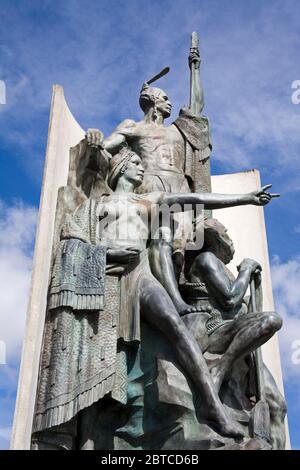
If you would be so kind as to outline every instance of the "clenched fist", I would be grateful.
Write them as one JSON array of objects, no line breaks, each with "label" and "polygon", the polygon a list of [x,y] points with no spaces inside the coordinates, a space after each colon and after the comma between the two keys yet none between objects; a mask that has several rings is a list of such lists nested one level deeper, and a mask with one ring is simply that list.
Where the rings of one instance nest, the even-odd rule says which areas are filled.
[{"label": "clenched fist", "polygon": [[245,258],[240,264],[241,265],[237,266],[238,271],[249,270],[253,273],[261,271],[262,269],[261,264],[256,261],[249,258]]},{"label": "clenched fist", "polygon": [[193,63],[194,65],[195,63],[195,68],[198,69],[199,69],[201,60],[199,52],[197,49],[192,49],[190,53],[188,59],[190,69]]}]

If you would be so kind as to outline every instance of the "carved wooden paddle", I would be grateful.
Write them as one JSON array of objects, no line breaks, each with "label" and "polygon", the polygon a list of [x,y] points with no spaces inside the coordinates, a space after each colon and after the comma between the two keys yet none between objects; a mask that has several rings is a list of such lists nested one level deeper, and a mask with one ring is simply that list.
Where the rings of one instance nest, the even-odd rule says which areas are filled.
[{"label": "carved wooden paddle", "polygon": [[[257,394],[258,401],[257,402],[252,410],[252,426],[253,436],[261,438],[270,442],[270,413],[269,406],[265,398],[265,387],[263,371],[264,364],[263,363],[261,348],[260,347],[255,350],[254,357],[256,368]],[[257,311],[256,302],[256,291],[254,278],[252,278],[250,285],[251,301],[252,311],[255,312]]]}]

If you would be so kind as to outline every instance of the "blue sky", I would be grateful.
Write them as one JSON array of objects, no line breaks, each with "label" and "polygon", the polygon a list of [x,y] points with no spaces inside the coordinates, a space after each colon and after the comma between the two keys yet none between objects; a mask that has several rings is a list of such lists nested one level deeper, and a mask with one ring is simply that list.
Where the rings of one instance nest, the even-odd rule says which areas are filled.
[{"label": "blue sky", "polygon": [[280,337],[292,446],[300,449],[300,364],[292,364],[292,343],[300,338],[300,223],[298,203],[300,187],[300,106],[291,103],[292,82],[300,78],[299,60],[300,40],[299,28],[300,18],[298,1],[194,0],[119,0],[77,1],[73,0],[17,1],[0,0],[0,80],[5,80],[8,102],[0,107],[0,285],[3,290],[0,317],[0,338],[7,344],[7,365],[0,365],[0,447],[7,448],[11,425],[19,359],[30,276],[31,259],[36,217],[39,200],[46,143],[52,84],[62,84],[69,107],[83,128],[100,127],[106,135],[125,117],[139,119],[138,92],[142,83],[168,64],[172,71],[159,82],[167,91],[174,105],[174,118],[180,107],[189,101],[187,56],[191,31],[198,31],[201,43],[202,67],[206,106],[205,113],[210,118],[213,143],[212,174],[218,174],[259,168],[263,183],[272,182],[274,191],[282,193],[282,197],[265,210],[276,304],[286,323]]}]

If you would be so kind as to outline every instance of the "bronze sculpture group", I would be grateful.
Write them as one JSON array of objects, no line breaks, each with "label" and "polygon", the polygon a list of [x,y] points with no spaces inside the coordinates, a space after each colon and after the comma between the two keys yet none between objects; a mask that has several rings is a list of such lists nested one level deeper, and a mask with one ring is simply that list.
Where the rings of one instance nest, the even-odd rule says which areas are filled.
[{"label": "bronze sculpture group", "polygon": [[[164,70],[142,86],[139,102],[144,115],[142,121],[124,120],[107,139],[98,129],[89,129],[84,140],[73,151],[74,182],[73,187],[78,203],[74,213],[60,208],[63,215],[59,228],[59,241],[55,243],[33,431],[32,449],[168,449],[243,448],[285,448],[284,424],[285,404],[270,373],[263,363],[254,362],[254,353],[281,328],[281,320],[276,312],[262,312],[261,266],[255,260],[245,259],[240,263],[238,277],[234,277],[226,266],[234,254],[233,244],[224,226],[211,217],[211,210],[250,204],[264,207],[277,195],[268,193],[269,185],[248,194],[215,194],[210,192],[209,156],[211,151],[208,120],[201,115],[204,105],[199,73],[200,59],[194,34],[189,63],[191,71],[191,103],[169,127],[163,121],[171,115],[171,104],[166,93],[149,85],[169,70]],[[191,250],[187,247],[197,221],[194,216],[197,207],[204,208],[203,243]],[[174,208],[178,211],[170,210],[169,225],[161,217],[162,207]],[[254,303],[245,297],[251,283]],[[264,383],[258,386],[258,367]],[[264,406],[259,414],[257,404],[263,401]],[[157,230],[153,232],[153,220],[158,221]]]}]

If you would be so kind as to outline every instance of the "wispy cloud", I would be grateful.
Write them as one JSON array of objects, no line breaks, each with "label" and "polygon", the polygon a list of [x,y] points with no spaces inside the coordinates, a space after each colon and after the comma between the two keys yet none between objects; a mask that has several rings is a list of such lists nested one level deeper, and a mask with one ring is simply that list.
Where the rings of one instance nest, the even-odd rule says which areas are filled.
[{"label": "wispy cloud", "polygon": [[274,290],[276,310],[279,312],[283,319],[283,326],[279,333],[279,337],[281,354],[281,360],[286,396],[288,407],[288,416],[292,445],[293,449],[300,449],[300,443],[299,421],[300,407],[300,361],[300,292],[299,288],[300,282],[300,253],[292,259],[282,262],[278,256],[273,257],[272,264],[272,281]]},{"label": "wispy cloud", "polygon": [[298,342],[298,349],[300,345],[300,291],[299,287],[300,283],[300,254],[287,262],[281,262],[278,256],[274,257],[272,263],[272,279],[276,304],[276,308],[283,318],[283,327],[279,335],[281,348],[283,368],[284,375],[286,380],[292,380],[297,388],[298,393],[300,397],[300,362],[293,360],[293,354],[295,351],[294,345]]},{"label": "wispy cloud", "polygon": [[6,364],[0,364],[0,446],[7,449],[12,422],[17,385],[20,355],[24,332],[24,328],[30,281],[32,257],[32,252],[37,214],[36,208],[26,205],[20,201],[11,206],[6,205],[0,201],[0,279],[1,291],[0,314],[0,340],[6,344]]},{"label": "wispy cloud", "polygon": [[[228,14],[220,16],[220,1],[189,0],[141,2],[136,0],[112,2],[107,1],[82,3],[68,0],[58,4],[45,1],[37,8],[33,6],[22,12],[22,21],[15,22],[21,13],[17,4],[9,3],[4,16],[8,39],[2,51],[7,67],[8,101],[6,118],[9,124],[2,123],[2,135],[24,143],[24,127],[28,126],[27,147],[33,148],[40,137],[36,131],[39,114],[43,116],[46,125],[52,83],[58,82],[63,85],[72,110],[84,127],[97,126],[109,133],[118,122],[127,117],[139,118],[140,114],[137,97],[142,81],[166,65],[171,65],[171,72],[160,84],[166,88],[174,102],[175,110],[188,101],[188,75],[187,58],[190,32],[195,29],[200,32],[203,61],[202,68],[207,106],[206,111],[211,118],[214,147],[214,158],[227,165],[228,170],[254,167],[269,168],[278,173],[289,170],[290,175],[300,168],[298,153],[300,142],[300,108],[291,103],[291,82],[299,77],[296,62],[300,45],[297,14],[295,15],[296,2],[257,2],[254,6],[238,2],[221,2]],[[297,182],[293,180],[293,188],[297,190]]]},{"label": "wispy cloud", "polygon": [[8,207],[4,203],[0,203],[0,276],[1,294],[0,317],[0,330],[1,340],[5,342],[8,358],[11,358],[18,354],[22,342],[26,308],[30,281],[32,244],[33,244],[37,212],[35,208],[27,206],[20,202],[12,206]]}]

